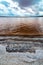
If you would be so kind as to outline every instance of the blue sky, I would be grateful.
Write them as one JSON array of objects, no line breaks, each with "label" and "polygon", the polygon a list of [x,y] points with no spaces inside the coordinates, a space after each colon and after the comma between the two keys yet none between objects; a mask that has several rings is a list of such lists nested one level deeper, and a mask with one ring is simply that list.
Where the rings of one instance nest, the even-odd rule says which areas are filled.
[{"label": "blue sky", "polygon": [[25,16],[23,17],[28,16],[43,16],[43,0],[0,0],[0,16],[15,16],[13,17],[19,16],[17,17],[21,16]]}]

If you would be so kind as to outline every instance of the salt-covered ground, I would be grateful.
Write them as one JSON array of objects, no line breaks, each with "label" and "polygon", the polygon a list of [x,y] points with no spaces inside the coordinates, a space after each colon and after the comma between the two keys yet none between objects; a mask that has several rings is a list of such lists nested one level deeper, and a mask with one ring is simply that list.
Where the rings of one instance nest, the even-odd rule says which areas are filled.
[{"label": "salt-covered ground", "polygon": [[0,44],[0,65],[43,65],[43,49],[39,47],[39,48],[36,49],[36,53],[31,53],[27,52],[23,53],[16,52],[15,54],[15,52],[11,53],[6,52],[6,48],[5,50],[6,46]]}]

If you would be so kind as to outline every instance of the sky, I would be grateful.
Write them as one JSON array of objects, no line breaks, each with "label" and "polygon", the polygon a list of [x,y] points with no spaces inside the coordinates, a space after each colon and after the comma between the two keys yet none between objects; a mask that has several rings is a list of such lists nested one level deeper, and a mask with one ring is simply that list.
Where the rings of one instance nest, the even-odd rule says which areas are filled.
[{"label": "sky", "polygon": [[43,16],[43,0],[0,0],[0,16],[8,16],[21,17],[34,16]]}]

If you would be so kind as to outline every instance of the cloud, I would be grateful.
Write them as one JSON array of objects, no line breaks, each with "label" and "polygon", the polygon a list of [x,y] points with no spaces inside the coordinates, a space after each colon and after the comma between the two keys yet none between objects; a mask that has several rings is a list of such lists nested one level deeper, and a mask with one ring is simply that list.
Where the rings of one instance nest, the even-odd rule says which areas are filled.
[{"label": "cloud", "polygon": [[[39,0],[37,0],[36,4],[27,7],[22,7],[20,6],[20,2],[19,1],[24,1],[24,0],[15,0],[13,1],[13,0],[0,0],[0,16],[39,16],[42,15],[43,16],[43,0],[40,0],[40,2],[38,2]],[[31,2],[32,0],[25,0],[25,1],[28,1]],[[27,3],[26,6],[27,6]],[[34,1],[35,2],[35,1]],[[38,2],[38,3],[37,2]],[[28,3],[29,4],[29,3]],[[30,4],[31,4],[31,3]]]},{"label": "cloud", "polygon": [[7,8],[9,5],[9,3],[5,1],[2,1],[1,4],[5,5]]},{"label": "cloud", "polygon": [[0,16],[2,13],[2,17],[5,13],[6,15],[8,11],[7,9],[4,5],[0,4]]},{"label": "cloud", "polygon": [[19,0],[18,2],[21,7],[27,7],[35,4],[39,2],[41,0]]}]

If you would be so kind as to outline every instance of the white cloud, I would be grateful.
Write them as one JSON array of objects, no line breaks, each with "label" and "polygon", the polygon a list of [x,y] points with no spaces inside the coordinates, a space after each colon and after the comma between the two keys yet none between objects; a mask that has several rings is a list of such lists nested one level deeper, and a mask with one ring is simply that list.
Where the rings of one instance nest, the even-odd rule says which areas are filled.
[{"label": "white cloud", "polygon": [[43,12],[40,12],[39,10],[39,14],[42,15],[43,15]]},{"label": "white cloud", "polygon": [[[1,1],[5,1],[9,3],[9,7],[7,7],[4,4],[0,4],[0,13],[1,13],[6,16],[6,15],[9,15],[10,17],[9,12],[11,15],[14,14],[14,16],[30,16],[30,15],[36,15],[37,14],[37,12],[39,12],[38,15],[43,15],[43,11],[40,11],[41,8],[43,10],[43,0],[40,1],[39,3],[31,6],[32,7],[24,8],[24,9],[22,9],[19,7],[19,3],[18,2],[13,2],[12,0],[0,0],[0,3]],[[1,8],[3,11],[1,11]],[[10,13],[10,12],[12,12]],[[11,14],[11,13],[13,13]]]},{"label": "white cloud", "polygon": [[8,12],[8,10],[4,5],[0,4],[0,9],[3,9],[1,10],[3,11],[0,10],[0,13],[5,14],[9,13]]}]

